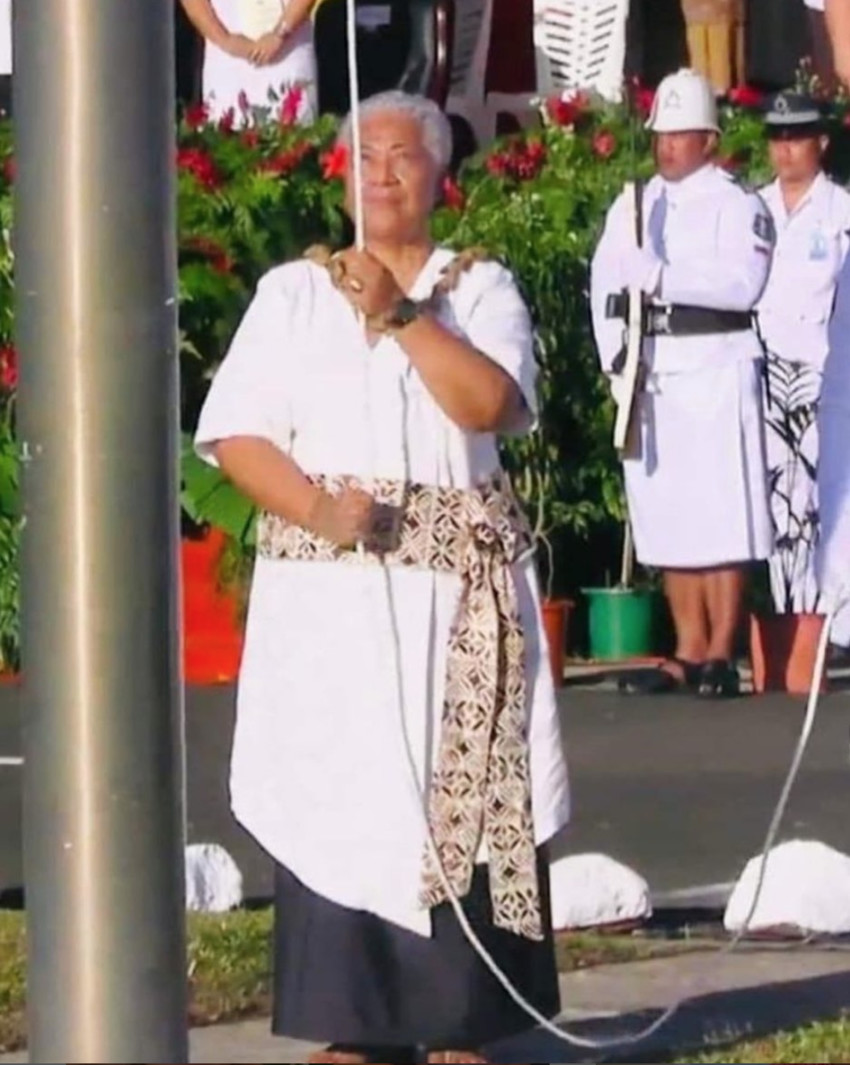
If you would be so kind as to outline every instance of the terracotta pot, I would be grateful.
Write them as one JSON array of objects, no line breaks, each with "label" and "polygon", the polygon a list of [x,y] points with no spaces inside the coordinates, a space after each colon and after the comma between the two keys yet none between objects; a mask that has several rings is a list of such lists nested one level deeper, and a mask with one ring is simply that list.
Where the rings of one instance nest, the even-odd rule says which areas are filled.
[{"label": "terracotta pot", "polygon": [[222,591],[218,585],[218,564],[227,539],[219,530],[212,530],[202,538],[183,540],[181,546],[183,650],[186,683],[199,684],[230,683],[237,677],[241,660],[243,637],[236,598]]},{"label": "terracotta pot", "polygon": [[[754,692],[782,691],[802,695],[810,693],[818,646],[825,618],[815,614],[781,614],[768,616],[753,615],[751,619],[751,654]],[[826,690],[827,684],[825,671],[821,690]]]},{"label": "terracotta pot", "polygon": [[556,600],[544,599],[542,603],[542,609],[544,628],[546,633],[550,662],[554,683],[556,688],[563,686],[569,615],[574,604],[568,600]]}]

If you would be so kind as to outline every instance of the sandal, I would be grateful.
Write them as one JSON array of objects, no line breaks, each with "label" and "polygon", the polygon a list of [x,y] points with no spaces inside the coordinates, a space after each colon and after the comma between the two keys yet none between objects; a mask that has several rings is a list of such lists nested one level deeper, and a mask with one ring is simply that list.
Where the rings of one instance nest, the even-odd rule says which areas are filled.
[{"label": "sandal", "polygon": [[310,1057],[308,1061],[309,1065],[411,1065],[417,1059],[414,1048],[395,1047],[354,1049],[341,1047],[335,1045]]},{"label": "sandal", "polygon": [[489,1065],[486,1059],[470,1051],[444,1051],[430,1054],[427,1058],[428,1065]]},{"label": "sandal", "polygon": [[[618,690],[625,694],[654,695],[679,693],[697,689],[703,673],[703,666],[680,658],[674,657],[658,665],[655,669],[647,670],[630,671],[618,680]],[[665,667],[668,663],[678,665],[684,674],[682,679]]]},{"label": "sandal", "polygon": [[308,1060],[308,1065],[368,1065],[370,1059],[365,1054],[349,1053],[331,1047],[325,1050],[312,1055]]},{"label": "sandal", "polygon": [[740,676],[734,663],[723,660],[711,660],[702,667],[697,692],[701,698],[711,699],[737,698],[740,694]]}]

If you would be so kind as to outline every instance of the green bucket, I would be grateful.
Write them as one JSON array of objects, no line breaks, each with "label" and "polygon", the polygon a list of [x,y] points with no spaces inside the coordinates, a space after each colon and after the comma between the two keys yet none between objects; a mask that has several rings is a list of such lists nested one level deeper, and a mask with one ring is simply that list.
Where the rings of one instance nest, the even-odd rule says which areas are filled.
[{"label": "green bucket", "polygon": [[591,659],[612,661],[650,656],[655,650],[654,642],[657,595],[656,591],[618,588],[591,588],[582,590],[589,602],[589,650]]}]

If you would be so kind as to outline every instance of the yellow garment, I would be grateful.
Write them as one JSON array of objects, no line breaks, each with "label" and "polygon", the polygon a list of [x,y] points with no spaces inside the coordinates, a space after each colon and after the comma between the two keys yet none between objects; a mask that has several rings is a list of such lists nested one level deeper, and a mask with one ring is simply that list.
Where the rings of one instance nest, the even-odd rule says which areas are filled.
[{"label": "yellow garment", "polygon": [[706,76],[717,92],[724,93],[745,80],[744,28],[740,23],[724,22],[711,24],[695,23],[686,25],[690,66]]}]

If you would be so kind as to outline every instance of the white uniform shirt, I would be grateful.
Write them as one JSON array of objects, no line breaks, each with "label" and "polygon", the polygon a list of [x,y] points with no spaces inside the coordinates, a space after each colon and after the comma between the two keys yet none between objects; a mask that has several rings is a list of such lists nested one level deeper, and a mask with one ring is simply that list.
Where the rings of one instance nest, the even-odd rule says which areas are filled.
[{"label": "white uniform shirt", "polygon": [[[657,176],[648,183],[644,195],[645,291],[653,293],[657,302],[690,305],[725,310],[751,310],[762,293],[770,267],[772,239],[766,209],[759,196],[744,189],[720,168],[709,164],[682,182],[668,182]],[[630,284],[629,263],[635,248],[635,224],[624,195],[613,204],[592,264],[591,298],[594,330],[603,368],[608,372],[623,343],[623,320],[605,318],[605,303],[609,294],[620,292]],[[718,364],[718,360],[759,359],[763,352],[753,332],[682,338],[657,337],[644,342],[644,360],[655,373],[683,373]]]},{"label": "white uniform shirt", "polygon": [[805,4],[810,9],[823,12],[825,9],[825,0],[805,0]]},{"label": "white uniform shirt", "polygon": [[13,73],[12,52],[12,0],[0,0],[0,75],[9,75]]},{"label": "white uniform shirt", "polygon": [[779,181],[772,183],[760,193],[774,220],[777,237],[772,266],[767,286],[758,307],[760,331],[769,350],[780,357],[822,368],[828,349],[828,325],[834,302],[836,284],[850,245],[850,194],[820,173],[791,215],[787,212]]},{"label": "white uniform shirt", "polygon": [[[392,623],[384,574],[376,567],[260,558],[255,568],[239,691],[231,782],[234,813],[265,849],[315,892],[349,908],[366,910],[422,934],[430,933],[430,915],[417,907],[425,842],[420,791],[415,786],[405,747],[404,719],[419,780],[427,780],[439,741],[449,634],[462,588],[459,576],[403,567],[388,570],[398,628],[403,699],[400,705]],[[263,436],[290,453],[305,472],[372,477],[385,477],[466,488],[480,483],[499,467],[494,434],[464,432],[443,413],[395,340],[388,336],[369,349],[354,312],[323,270],[304,261],[274,269],[263,279],[206,400],[196,438],[201,453],[209,456],[209,442],[235,435]],[[567,821],[569,802],[564,755],[532,561],[513,567],[525,631],[532,786],[537,842],[550,839]],[[463,276],[444,313],[446,325],[461,332],[513,377],[534,409],[535,370],[530,319],[509,273],[495,263],[479,263]],[[437,250],[410,295],[427,296],[452,253]]]},{"label": "white uniform shirt", "polygon": [[[297,83],[305,87],[305,97],[299,120],[308,121],[313,117],[316,106],[316,69],[312,20],[308,18],[288,42],[283,58],[270,66],[254,67],[246,60],[229,55],[209,41],[205,43],[203,78],[203,95],[213,118],[219,118],[232,107],[240,120],[239,99],[243,93],[252,107],[275,107],[268,98],[271,89],[281,98],[287,88]],[[220,21],[231,31],[255,38],[261,27],[247,18],[246,0],[211,0]],[[269,12],[278,18],[289,0],[281,0],[277,10]]]}]

